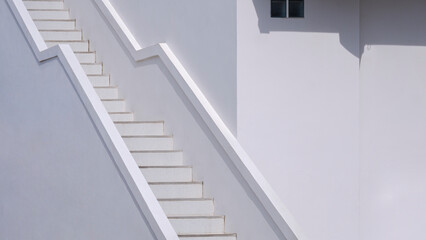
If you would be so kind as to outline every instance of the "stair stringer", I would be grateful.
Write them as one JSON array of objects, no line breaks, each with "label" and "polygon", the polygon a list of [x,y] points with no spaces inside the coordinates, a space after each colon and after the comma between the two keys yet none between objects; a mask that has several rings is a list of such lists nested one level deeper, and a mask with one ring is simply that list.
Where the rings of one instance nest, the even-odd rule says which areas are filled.
[{"label": "stair stringer", "polygon": [[245,183],[254,195],[257,202],[272,228],[278,230],[280,237],[290,240],[294,240],[298,239],[302,240],[307,239],[292,216],[251,159],[220,117],[198,86],[166,43],[160,43],[142,48],[112,5],[109,0],[93,0],[101,13],[115,32],[121,42],[124,46],[134,62],[142,62],[157,56],[160,59],[167,69],[175,82],[172,87],[179,86],[176,90],[184,93],[185,100],[190,102],[195,111],[188,110],[195,118],[200,117],[209,130],[212,134],[208,135],[211,141],[217,142],[227,155],[228,159],[235,167],[238,172],[233,172],[236,178],[240,179],[240,182]]},{"label": "stair stringer", "polygon": [[178,237],[151,189],[117,130],[105,108],[99,98],[77,58],[69,45],[59,45],[48,48],[33,21],[22,1],[23,0],[6,0],[25,37],[38,61],[41,62],[54,58],[58,58],[70,79],[73,86],[84,106],[102,140],[115,162],[116,166],[141,214],[147,221],[156,238],[160,240],[178,240]]}]

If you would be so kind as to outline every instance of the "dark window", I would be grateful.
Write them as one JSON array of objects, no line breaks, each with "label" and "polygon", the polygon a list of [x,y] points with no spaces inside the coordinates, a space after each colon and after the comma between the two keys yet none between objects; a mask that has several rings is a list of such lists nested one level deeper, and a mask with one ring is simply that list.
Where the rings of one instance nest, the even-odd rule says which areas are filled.
[{"label": "dark window", "polygon": [[287,16],[287,5],[286,0],[271,0],[271,17],[276,18],[286,18]]},{"label": "dark window", "polygon": [[295,18],[304,17],[304,0],[289,0],[289,16],[290,18],[294,17]]},{"label": "dark window", "polygon": [[303,18],[304,16],[304,0],[271,0],[271,17],[276,18]]}]

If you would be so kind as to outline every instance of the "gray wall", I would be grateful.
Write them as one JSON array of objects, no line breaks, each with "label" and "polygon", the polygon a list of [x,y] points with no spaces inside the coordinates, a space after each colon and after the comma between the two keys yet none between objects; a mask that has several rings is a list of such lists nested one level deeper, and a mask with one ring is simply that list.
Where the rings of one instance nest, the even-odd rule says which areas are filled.
[{"label": "gray wall", "polygon": [[5,1],[0,1],[0,36],[2,40],[0,47],[0,164],[0,239],[115,239],[154,239],[106,149],[63,68],[57,58],[39,63],[33,54]]},{"label": "gray wall", "polygon": [[238,1],[237,35],[238,45],[238,138],[272,186],[298,222],[305,233],[310,239],[323,240],[353,240],[358,239],[358,190],[358,132],[359,10],[358,1],[350,0],[305,0],[305,19],[270,19],[270,1],[260,0],[251,1]]},{"label": "gray wall", "polygon": [[361,43],[363,52],[361,63],[360,113],[361,163],[361,240],[390,239],[395,240],[404,239],[425,239],[426,206],[425,202],[426,196],[426,89],[426,2],[419,0],[399,1],[369,0],[362,0]]}]

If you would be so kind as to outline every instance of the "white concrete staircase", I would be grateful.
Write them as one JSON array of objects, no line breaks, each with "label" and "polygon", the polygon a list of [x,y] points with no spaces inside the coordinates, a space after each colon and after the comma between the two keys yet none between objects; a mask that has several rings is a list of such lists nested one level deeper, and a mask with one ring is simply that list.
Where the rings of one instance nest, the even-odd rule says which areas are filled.
[{"label": "white concrete staircase", "polygon": [[236,234],[225,234],[225,217],[214,215],[214,200],[210,198],[205,198],[203,192],[203,182],[193,181],[193,167],[184,165],[182,151],[174,149],[172,136],[164,134],[163,121],[139,121],[134,119],[133,113],[126,111],[125,99],[119,99],[118,88],[110,85],[110,76],[104,73],[102,63],[96,62],[96,52],[91,50],[89,40],[84,40],[82,31],[77,29],[75,19],[71,19],[68,9],[64,9],[64,2],[56,0],[28,0],[23,1],[46,43],[48,47],[61,43],[70,45],[99,96],[114,123],[152,189],[159,202],[181,240],[236,240]]}]

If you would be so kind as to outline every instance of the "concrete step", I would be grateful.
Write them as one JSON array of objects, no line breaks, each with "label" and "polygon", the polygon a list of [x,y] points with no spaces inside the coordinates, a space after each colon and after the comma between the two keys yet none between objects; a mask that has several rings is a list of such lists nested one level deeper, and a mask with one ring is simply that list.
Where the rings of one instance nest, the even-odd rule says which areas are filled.
[{"label": "concrete step", "polygon": [[89,79],[94,87],[105,87],[110,86],[110,76],[108,75],[91,75],[89,74],[87,75]]},{"label": "concrete step", "polygon": [[51,10],[55,9],[57,10],[64,9],[64,2],[62,1],[54,1],[51,0],[47,1],[23,1],[23,2],[27,9],[47,9]]},{"label": "concrete step", "polygon": [[203,198],[203,182],[166,182],[164,183],[150,183],[150,186],[154,193],[156,197],[161,199],[174,198]]},{"label": "concrete step", "polygon": [[131,112],[110,112],[109,114],[112,120],[115,121],[133,121],[134,119],[133,113]]},{"label": "concrete step", "polygon": [[171,217],[182,216],[213,216],[214,212],[214,206],[213,199],[206,199],[198,198],[196,199],[159,199],[159,202],[167,216]]},{"label": "concrete step", "polygon": [[224,216],[198,216],[196,217],[169,217],[169,220],[175,230],[177,234],[223,234],[225,231],[225,220]]},{"label": "concrete step", "polygon": [[96,61],[96,56],[95,52],[75,52],[75,54],[80,63],[95,63]]},{"label": "concrete step", "polygon": [[102,65],[101,63],[96,63],[92,64],[86,63],[81,64],[81,65],[83,69],[87,75],[102,75],[103,72]]},{"label": "concrete step", "polygon": [[190,234],[188,235],[184,234],[180,234],[179,236],[179,240],[235,240],[237,239],[237,235],[235,234]]},{"label": "concrete step", "polygon": [[32,9],[28,10],[28,11],[32,19],[55,20],[70,20],[70,17],[68,9],[52,10],[41,9],[39,10],[30,10]]},{"label": "concrete step", "polygon": [[47,46],[48,47],[49,47],[60,44],[66,44],[70,45],[70,46],[74,52],[85,52],[89,51],[89,43],[90,42],[82,40],[84,41],[45,41]]},{"label": "concrete step", "polygon": [[192,168],[189,166],[171,166],[165,167],[161,166],[155,167],[157,166],[154,166],[150,167],[140,167],[140,169],[142,173],[148,182],[157,182],[155,183],[164,182],[192,182]]},{"label": "concrete step", "polygon": [[36,25],[39,30],[75,30],[76,26],[76,22],[73,18],[73,20],[34,20],[35,25]]},{"label": "concrete step", "polygon": [[133,151],[131,152],[135,160],[139,166],[176,166],[183,165],[183,152],[181,151],[177,151],[174,150],[170,151]]},{"label": "concrete step", "polygon": [[118,91],[117,87],[109,86],[107,87],[94,87],[94,88],[98,95],[101,99],[113,99],[118,98]]},{"label": "concrete step", "polygon": [[127,146],[130,151],[135,151],[156,150],[173,150],[173,138],[170,136],[123,136],[123,139]]},{"label": "concrete step", "polygon": [[115,124],[117,128],[121,135],[131,135],[135,136],[142,135],[163,135],[164,133],[164,123],[161,121],[147,121],[143,122],[139,121],[130,121],[128,122],[115,122]]},{"label": "concrete step", "polygon": [[44,40],[55,41],[77,41],[82,40],[82,34],[81,30],[41,30],[39,31],[42,36]]},{"label": "concrete step", "polygon": [[102,102],[104,105],[108,113],[109,112],[120,112],[125,111],[125,101],[122,99],[103,99]]}]

